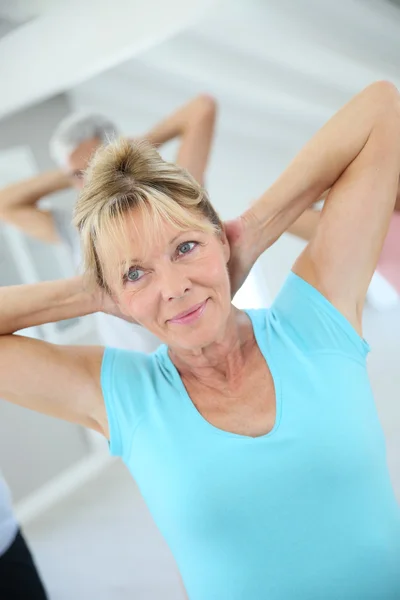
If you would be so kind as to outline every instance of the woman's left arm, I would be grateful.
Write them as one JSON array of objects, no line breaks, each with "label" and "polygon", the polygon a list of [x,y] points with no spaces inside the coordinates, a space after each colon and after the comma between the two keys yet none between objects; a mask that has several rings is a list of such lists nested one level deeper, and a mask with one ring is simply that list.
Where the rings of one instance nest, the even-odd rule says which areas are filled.
[{"label": "woman's left arm", "polygon": [[317,228],[311,240],[294,265],[293,270],[317,289],[348,318],[357,330],[361,333],[361,315],[367,289],[379,256],[395,204],[400,172],[400,97],[396,88],[388,82],[378,82],[371,85],[345,105],[307,144],[279,178],[241,218],[242,238],[247,240],[247,261],[252,262],[278,238],[326,190],[330,188]]}]

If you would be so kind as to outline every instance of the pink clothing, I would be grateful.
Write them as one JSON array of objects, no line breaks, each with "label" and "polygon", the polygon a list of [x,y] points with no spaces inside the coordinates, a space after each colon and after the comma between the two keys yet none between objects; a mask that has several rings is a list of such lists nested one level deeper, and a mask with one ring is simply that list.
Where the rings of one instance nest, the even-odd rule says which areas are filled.
[{"label": "pink clothing", "polygon": [[377,270],[400,294],[400,212],[394,212],[390,224],[388,232],[377,266]]}]

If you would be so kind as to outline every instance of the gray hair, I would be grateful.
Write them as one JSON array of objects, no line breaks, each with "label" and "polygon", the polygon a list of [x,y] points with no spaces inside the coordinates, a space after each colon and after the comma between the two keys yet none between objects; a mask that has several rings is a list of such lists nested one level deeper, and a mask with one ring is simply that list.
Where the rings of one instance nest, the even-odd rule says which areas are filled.
[{"label": "gray hair", "polygon": [[50,141],[50,154],[57,164],[63,167],[66,165],[69,155],[83,142],[89,139],[98,137],[103,143],[109,143],[115,139],[118,135],[118,130],[114,123],[107,118],[98,114],[87,112],[76,112],[67,117],[60,122],[53,134]]}]

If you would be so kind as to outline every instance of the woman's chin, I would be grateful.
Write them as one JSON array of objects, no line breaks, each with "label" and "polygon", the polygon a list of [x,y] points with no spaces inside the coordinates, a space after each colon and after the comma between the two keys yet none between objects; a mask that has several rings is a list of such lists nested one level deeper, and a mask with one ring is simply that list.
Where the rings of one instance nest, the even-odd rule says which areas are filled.
[{"label": "woman's chin", "polygon": [[210,330],[206,331],[205,330],[188,332],[177,335],[171,336],[171,340],[167,344],[177,349],[180,348],[187,351],[198,351],[215,343],[218,338],[218,333],[215,328],[210,328]]}]

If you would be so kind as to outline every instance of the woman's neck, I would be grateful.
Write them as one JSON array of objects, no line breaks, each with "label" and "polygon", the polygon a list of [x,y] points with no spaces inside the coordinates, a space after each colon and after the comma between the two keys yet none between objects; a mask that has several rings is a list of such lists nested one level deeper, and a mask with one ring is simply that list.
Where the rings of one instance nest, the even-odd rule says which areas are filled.
[{"label": "woman's neck", "polygon": [[193,351],[171,348],[169,350],[170,357],[185,382],[199,383],[208,387],[219,390],[234,389],[241,383],[244,375],[244,367],[247,357],[255,342],[252,325],[247,314],[233,307],[224,332],[220,339],[206,347]]}]

